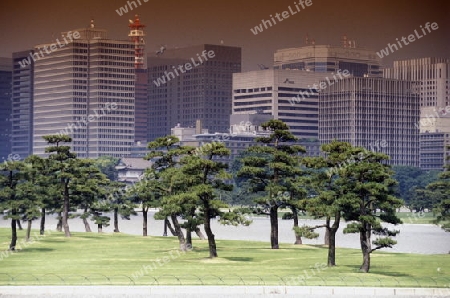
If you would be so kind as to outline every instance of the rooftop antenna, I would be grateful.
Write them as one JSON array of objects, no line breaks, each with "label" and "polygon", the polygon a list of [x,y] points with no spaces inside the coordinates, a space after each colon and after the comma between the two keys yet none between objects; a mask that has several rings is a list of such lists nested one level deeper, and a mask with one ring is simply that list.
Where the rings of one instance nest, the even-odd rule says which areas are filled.
[{"label": "rooftop antenna", "polygon": [[346,40],[348,40],[347,35],[344,34],[342,37],[342,44],[344,48],[347,48],[348,41]]}]

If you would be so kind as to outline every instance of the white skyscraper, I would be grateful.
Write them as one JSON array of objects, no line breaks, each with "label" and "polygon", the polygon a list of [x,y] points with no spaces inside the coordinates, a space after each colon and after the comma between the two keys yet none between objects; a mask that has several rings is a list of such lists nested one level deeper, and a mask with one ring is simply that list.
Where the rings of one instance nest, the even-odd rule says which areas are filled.
[{"label": "white skyscraper", "polygon": [[[35,46],[35,55],[30,62],[34,64],[33,139],[33,154],[42,155],[47,145],[41,136],[53,134],[68,134],[73,138],[72,149],[78,156],[88,158],[95,158],[102,155],[108,155],[119,157],[128,155],[130,148],[134,143],[135,131],[135,72],[134,68],[135,58],[135,46],[133,42],[107,39],[106,30],[96,29],[92,21],[91,27],[64,32],[57,42],[50,44],[43,44]],[[56,50],[47,51],[52,48]]]}]

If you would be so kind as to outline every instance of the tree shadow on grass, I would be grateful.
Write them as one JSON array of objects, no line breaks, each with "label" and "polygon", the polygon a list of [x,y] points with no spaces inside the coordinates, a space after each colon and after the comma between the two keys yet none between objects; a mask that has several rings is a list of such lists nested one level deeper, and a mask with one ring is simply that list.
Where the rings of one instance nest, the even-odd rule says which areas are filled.
[{"label": "tree shadow on grass", "polygon": [[224,257],[224,259],[226,259],[230,261],[241,262],[250,262],[254,260],[253,258],[249,257]]},{"label": "tree shadow on grass", "polygon": [[350,269],[349,272],[354,273],[361,273],[363,277],[366,274],[368,275],[366,276],[372,276],[372,274],[375,274],[380,276],[393,277],[412,277],[412,275],[403,273],[395,272],[388,272],[382,271],[386,269],[387,268],[378,268],[374,266],[370,268],[369,273],[365,273],[361,272],[360,269],[360,265],[343,265],[338,267],[345,267]]},{"label": "tree shadow on grass", "polygon": [[32,248],[34,247],[28,247],[30,248],[25,248],[25,249],[21,251],[24,252],[48,252],[56,250],[52,248],[45,248],[47,247],[42,248],[36,247]]}]

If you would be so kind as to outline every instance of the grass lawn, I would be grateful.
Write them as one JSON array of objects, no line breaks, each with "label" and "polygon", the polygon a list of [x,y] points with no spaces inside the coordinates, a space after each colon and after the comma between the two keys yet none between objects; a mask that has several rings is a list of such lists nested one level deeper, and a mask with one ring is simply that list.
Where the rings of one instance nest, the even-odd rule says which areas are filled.
[{"label": "grass lawn", "polygon": [[[360,250],[337,248],[337,266],[333,268],[322,267],[327,255],[327,248],[319,246],[282,244],[279,250],[269,250],[269,243],[259,242],[217,240],[219,257],[215,259],[208,259],[207,241],[194,240],[194,250],[184,254],[177,251],[178,243],[176,237],[147,237],[117,234],[73,233],[73,237],[65,238],[62,233],[54,232],[12,254],[6,251],[10,238],[10,230],[3,228],[0,232],[0,285],[57,285],[70,284],[87,285],[91,284],[140,285],[199,285],[203,284],[226,285],[310,285],[424,287],[450,287],[450,255],[425,255],[376,252],[372,254],[372,262],[371,272],[367,274],[357,272],[362,259]],[[19,244],[24,236],[24,231],[19,231]]]}]

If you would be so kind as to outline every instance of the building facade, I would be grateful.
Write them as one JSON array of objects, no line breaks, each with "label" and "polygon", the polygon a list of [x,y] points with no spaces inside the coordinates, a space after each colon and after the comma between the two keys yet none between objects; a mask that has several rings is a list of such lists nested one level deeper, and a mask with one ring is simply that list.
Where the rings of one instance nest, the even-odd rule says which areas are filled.
[{"label": "building facade", "polygon": [[[47,55],[37,56],[34,62],[33,136],[33,154],[44,155],[47,144],[41,136],[56,134],[68,134],[73,138],[72,149],[79,157],[88,158],[96,158],[103,155],[118,157],[128,156],[135,139],[135,92],[134,45],[133,41],[108,40],[106,30],[98,29],[91,22],[91,27],[79,29],[72,31],[73,41]],[[50,48],[52,44],[43,44],[35,46],[34,53],[41,52],[45,47]],[[61,36],[69,36],[69,32],[63,32]]]},{"label": "building facade", "polygon": [[11,117],[12,109],[12,100],[11,96],[12,92],[12,67],[10,58],[0,58],[0,163],[8,159],[11,153],[11,137],[12,121]]},{"label": "building facade", "polygon": [[[384,77],[389,78],[414,81],[417,83],[420,94],[420,120],[415,125],[420,128],[420,146],[421,150],[420,163],[421,168],[427,170],[441,170],[446,163],[445,157],[448,151],[446,137],[450,132],[450,60],[441,58],[422,58],[399,61],[394,61],[393,67],[384,70]],[[437,147],[444,146],[441,148]]]},{"label": "building facade", "polygon": [[426,132],[424,133],[420,133],[420,165],[421,169],[426,170],[443,170],[443,166],[449,163],[450,153],[450,133],[438,132]]},{"label": "building facade", "polygon": [[277,50],[274,56],[274,69],[295,69],[316,72],[332,72],[336,73],[340,68],[342,70],[347,69],[352,76],[359,77],[382,77],[382,72],[380,64],[380,60],[375,51],[357,47],[355,43],[343,42],[342,46],[320,45],[309,45],[304,47],[283,49]]},{"label": "building facade", "polygon": [[179,123],[183,127],[195,127],[197,120],[201,120],[203,128],[216,132],[226,132],[229,127],[229,116],[231,112],[231,106],[232,74],[241,71],[241,48],[227,46],[206,44],[186,48],[163,50],[148,57],[149,114],[148,133],[148,142],[156,138],[170,134],[170,130]]},{"label": "building facade", "polygon": [[12,153],[21,157],[24,158],[32,154],[33,148],[32,134],[33,130],[33,93],[34,88],[33,84],[34,78],[34,64],[32,63],[25,65],[20,63],[35,51],[29,50],[27,51],[17,52],[13,53],[12,59],[13,65],[13,78],[12,99],[13,103],[12,110],[12,132],[11,139]]},{"label": "building facade", "polygon": [[331,79],[330,83],[334,82],[333,75],[329,73],[312,72],[303,70],[272,69],[233,74],[233,101],[232,110],[233,114],[254,114],[259,113],[272,115],[274,119],[279,119],[286,123],[289,127],[291,132],[300,139],[318,139],[319,88],[318,84],[327,79]]},{"label": "building facade", "polygon": [[390,79],[376,78],[346,78],[327,88],[319,96],[319,139],[322,144],[331,142],[335,139],[348,142],[356,146],[360,146],[372,151],[382,152],[389,155],[391,159],[389,163],[395,165],[419,166],[419,129],[414,125],[419,119],[419,95],[413,82]]}]

